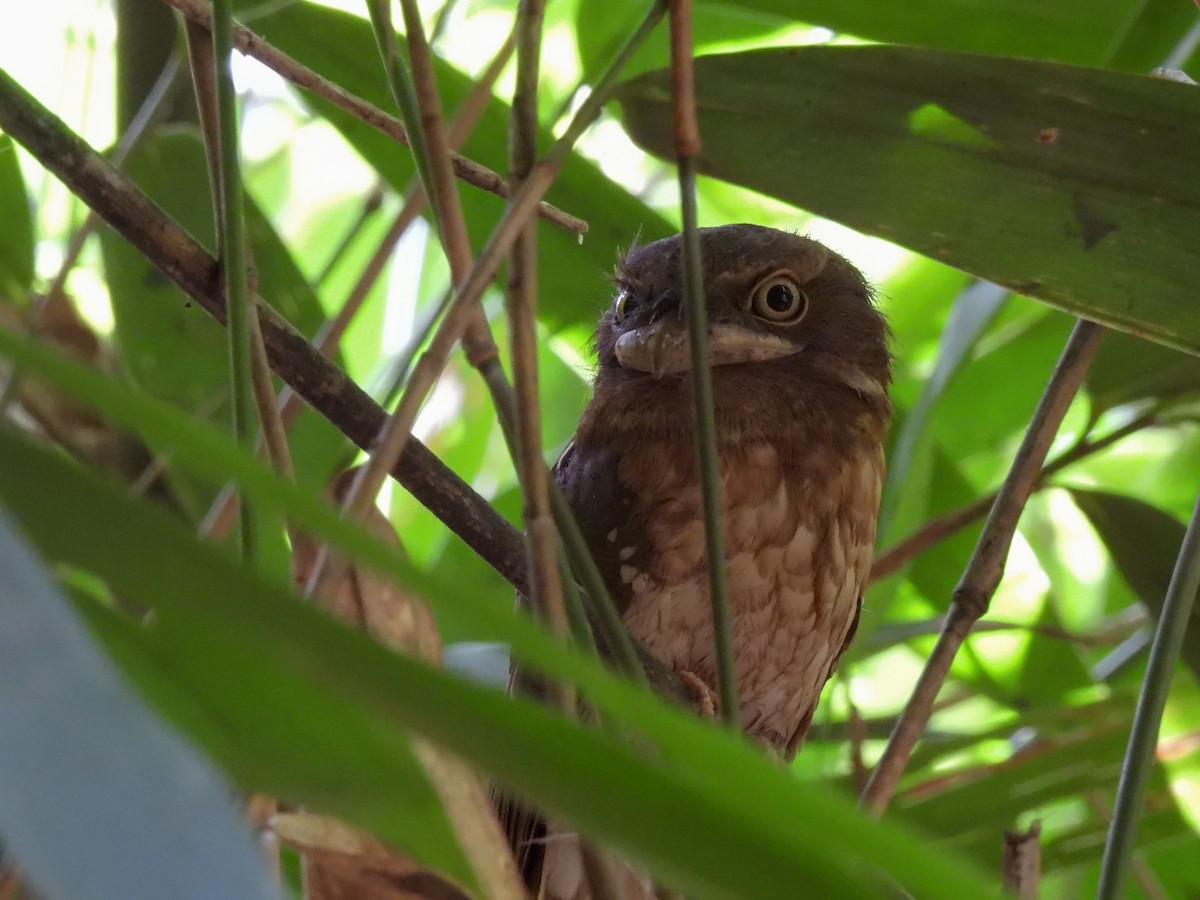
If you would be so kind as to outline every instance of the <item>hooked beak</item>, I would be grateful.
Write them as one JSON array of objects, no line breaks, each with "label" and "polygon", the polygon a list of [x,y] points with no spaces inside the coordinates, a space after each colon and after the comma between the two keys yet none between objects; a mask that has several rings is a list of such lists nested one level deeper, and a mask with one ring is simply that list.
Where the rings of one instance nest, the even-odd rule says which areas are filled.
[{"label": "hooked beak", "polygon": [[[646,372],[658,379],[666,375],[688,371],[691,367],[690,344],[685,325],[677,321],[663,320],[623,334],[616,343],[615,351],[618,362],[624,367]],[[711,366],[768,361],[792,355],[803,349],[803,344],[790,341],[777,335],[758,332],[733,324],[718,324],[709,326],[709,353]]]}]

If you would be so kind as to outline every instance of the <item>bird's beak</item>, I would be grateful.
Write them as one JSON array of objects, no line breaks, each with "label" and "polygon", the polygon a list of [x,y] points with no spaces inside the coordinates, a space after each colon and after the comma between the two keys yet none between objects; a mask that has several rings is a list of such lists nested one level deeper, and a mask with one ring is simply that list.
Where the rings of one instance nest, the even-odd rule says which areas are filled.
[{"label": "bird's beak", "polygon": [[[686,328],[682,322],[663,320],[654,324],[625,333],[616,341],[615,352],[619,363],[624,367],[649,373],[657,378],[691,369],[691,348]],[[709,353],[711,366],[768,361],[792,355],[803,349],[804,345],[773,334],[759,332],[734,324],[717,324],[709,327]]]}]

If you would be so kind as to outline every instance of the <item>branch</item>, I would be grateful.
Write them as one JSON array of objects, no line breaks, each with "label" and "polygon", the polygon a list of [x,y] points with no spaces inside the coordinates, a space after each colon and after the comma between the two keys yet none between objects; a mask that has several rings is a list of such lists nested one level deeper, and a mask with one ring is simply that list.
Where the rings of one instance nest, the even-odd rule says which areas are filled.
[{"label": "branch", "polygon": [[1038,405],[1019,450],[998,495],[963,576],[956,587],[946,621],[930,657],[860,800],[872,815],[880,815],[888,805],[911,754],[932,713],[933,704],[958,651],[976,621],[986,613],[991,598],[1002,576],[1011,542],[1022,510],[1036,485],[1047,451],[1098,347],[1104,329],[1081,318],[1077,322]]}]

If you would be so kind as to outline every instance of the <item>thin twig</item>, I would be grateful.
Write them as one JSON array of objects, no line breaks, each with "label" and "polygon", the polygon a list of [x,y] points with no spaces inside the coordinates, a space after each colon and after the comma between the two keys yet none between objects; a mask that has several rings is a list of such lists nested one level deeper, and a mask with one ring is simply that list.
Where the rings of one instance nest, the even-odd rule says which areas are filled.
[{"label": "thin twig", "polygon": [[[870,583],[892,574],[907,562],[941,541],[951,536],[984,516],[992,506],[999,492],[993,492],[965,506],[927,521],[911,535],[879,554],[874,560],[870,575]],[[1158,424],[1162,408],[1156,405],[1125,424],[1098,438],[1081,440],[1044,467],[1035,486],[1035,490],[1044,486],[1048,478],[1070,465],[1106,449],[1129,435]]]},{"label": "thin twig", "polygon": [[1041,824],[1035,821],[1026,832],[1006,831],[1003,837],[1003,882],[1006,892],[1020,900],[1036,900],[1039,895],[1040,873],[1040,846]]},{"label": "thin twig", "polygon": [[1142,802],[1153,763],[1163,713],[1170,685],[1200,585],[1200,495],[1198,495],[1193,514],[1182,544],[1156,629],[1123,763],[1102,863],[1097,894],[1098,900],[1109,900],[1119,896],[1125,868],[1133,850]]},{"label": "thin twig", "polygon": [[691,359],[690,378],[695,410],[695,444],[703,501],[706,553],[720,710],[723,721],[732,728],[740,728],[740,708],[730,600],[726,576],[726,561],[720,467],[708,342],[708,329],[696,204],[695,162],[702,149],[696,116],[692,55],[691,0],[670,0],[670,27],[672,106],[682,214],[682,276]]},{"label": "thin twig", "polygon": [[[408,137],[400,121],[314,72],[270,44],[261,37],[243,26],[237,25],[234,31],[234,42],[238,50],[262,63],[287,80],[344,110],[382,133],[407,146]],[[453,158],[455,173],[458,178],[483,190],[507,198],[509,193],[505,179],[497,173],[456,153]],[[189,19],[207,28],[211,27],[212,13],[210,6],[203,0],[163,0]],[[586,233],[587,223],[547,203],[540,203],[537,208],[538,215],[574,233]]]},{"label": "thin twig", "polygon": [[[516,410],[516,463],[524,499],[523,516],[532,593],[528,599],[553,633],[564,639],[570,631],[559,563],[558,538],[550,502],[549,485],[543,451],[537,360],[536,312],[537,308],[537,223],[530,222],[516,239],[510,259],[506,293]],[[517,9],[517,67],[509,135],[510,178],[515,188],[528,175],[536,159],[538,76],[545,0],[526,0]],[[575,705],[573,693],[563,684],[554,685],[559,706],[572,715]]]},{"label": "thin twig", "polygon": [[[450,149],[442,124],[442,117],[431,57],[418,10],[413,2],[402,2],[413,77],[404,68],[391,21],[389,0],[368,0],[372,23],[390,87],[411,138],[410,149],[431,206],[455,285],[461,283],[471,266],[471,253],[466,225],[452,170]],[[410,419],[399,410],[388,420],[373,445],[369,462],[359,469],[344,499],[344,514],[352,518],[364,515],[401,454],[415,418],[415,410]],[[499,355],[480,306],[475,304],[463,321],[461,335],[469,362],[481,370]],[[306,589],[312,593],[322,577],[337,577],[327,570],[332,564],[326,547],[321,549]],[[441,373],[430,366],[421,371],[431,384]]]},{"label": "thin twig", "polygon": [[[531,591],[528,600],[550,631],[564,641],[573,630],[577,639],[589,633],[582,626],[581,606],[573,611],[574,629],[569,620],[563,584],[571,578],[560,569],[560,548],[550,501],[550,480],[542,454],[543,444],[538,379],[536,322],[537,302],[537,224],[531,220],[515,240],[510,258],[505,297],[509,323],[514,389],[515,421],[510,429],[513,454],[524,499],[523,514]],[[518,7],[516,19],[517,54],[516,79],[509,128],[509,174],[514,190],[528,175],[536,160],[538,78],[545,0],[524,0]],[[618,863],[592,842],[580,838],[579,849],[588,895],[596,900],[618,900],[621,896]],[[576,693],[571,685],[558,679],[548,683],[549,700],[566,715],[574,719],[577,709]],[[581,598],[574,592],[571,601],[581,604]]]},{"label": "thin twig", "polygon": [[[220,164],[220,190],[213,195],[220,222],[219,256],[226,301],[233,429],[238,443],[253,451],[256,431],[252,376],[251,334],[249,324],[253,301],[248,289],[245,252],[246,239],[240,169],[240,150],[238,138],[237,99],[231,71],[232,41],[232,0],[214,0],[212,23],[212,38],[219,126]],[[239,505],[239,540],[244,558],[253,559],[257,550],[256,519],[253,505],[244,499]]]},{"label": "thin twig", "polygon": [[[212,34],[194,23],[184,19],[187,49],[206,154],[210,186],[215,198],[221,195],[221,126]],[[290,479],[294,473],[285,431],[276,406],[270,368],[257,316],[247,315],[251,359],[251,385],[253,400],[269,457],[275,470]],[[234,523],[234,515],[223,518],[206,518],[200,533],[216,540],[222,540]],[[233,510],[238,509],[238,493],[231,487],[227,495]],[[247,283],[247,297],[254,297],[258,291],[256,283]],[[215,227],[220,228],[220,202]],[[247,245],[245,249],[249,263],[250,249]]]},{"label": "thin twig", "polygon": [[876,817],[887,808],[913,749],[930,718],[937,695],[948,674],[955,656],[976,621],[986,612],[991,598],[1000,581],[1019,517],[1038,479],[1046,453],[1098,347],[1104,329],[1094,323],[1078,319],[1038,405],[1017,454],[998,495],[965,572],[956,587],[946,621],[934,649],[870,779],[860,802]]}]

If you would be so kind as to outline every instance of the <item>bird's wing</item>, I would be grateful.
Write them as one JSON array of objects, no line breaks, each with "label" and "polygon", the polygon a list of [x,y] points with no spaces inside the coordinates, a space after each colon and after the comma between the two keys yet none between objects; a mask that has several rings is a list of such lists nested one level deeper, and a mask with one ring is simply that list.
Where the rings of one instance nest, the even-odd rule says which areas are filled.
[{"label": "bird's wing", "polygon": [[629,515],[631,497],[621,484],[619,474],[620,456],[611,448],[591,446],[582,447],[572,440],[553,467],[553,476],[561,487],[568,504],[572,510],[618,610],[623,612],[629,601],[629,587],[620,579],[621,553],[623,548],[640,545],[636,535],[629,532],[632,524]]},{"label": "bird's wing", "polygon": [[[820,693],[819,691],[812,705],[804,715],[789,739],[784,751],[784,758],[788,760],[792,759],[801,747],[812,722]],[[861,594],[857,600],[855,609],[841,647],[831,661],[821,684],[825,684],[836,670],[838,662],[849,646],[856,634],[859,624],[863,602]]]},{"label": "bird's wing", "polygon": [[[614,452],[580,447],[573,440],[567,446],[551,470],[579,524],[586,541],[619,608],[625,605],[624,588],[619,579],[620,548],[625,545],[609,537],[622,537],[621,517],[626,505],[626,497],[619,484],[617,467],[619,460]],[[541,884],[543,861],[546,854],[547,826],[541,815],[509,794],[498,791],[493,801],[527,887],[536,894]],[[543,687],[535,675],[515,669],[510,684],[510,692],[527,696],[540,696]]]}]

